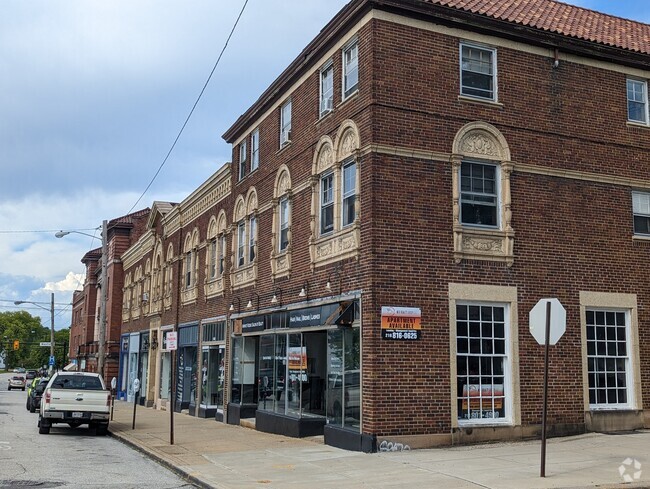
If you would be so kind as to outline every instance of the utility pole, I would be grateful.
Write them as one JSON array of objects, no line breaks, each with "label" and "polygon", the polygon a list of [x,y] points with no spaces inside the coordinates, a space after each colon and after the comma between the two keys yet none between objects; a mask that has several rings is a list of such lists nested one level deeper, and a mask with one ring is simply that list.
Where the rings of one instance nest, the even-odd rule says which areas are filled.
[{"label": "utility pole", "polygon": [[[54,294],[52,291],[51,296],[50,310],[51,316],[50,341],[50,358],[54,358],[55,353],[55,341],[54,318],[55,313],[54,304]],[[53,366],[50,366],[50,374],[54,373],[53,372]]]},{"label": "utility pole", "polygon": [[104,369],[106,342],[106,326],[108,286],[107,269],[108,252],[107,241],[107,221],[103,219],[102,228],[102,247],[101,270],[101,290],[100,313],[99,336],[98,358],[97,363],[97,370],[103,378],[104,376]]}]

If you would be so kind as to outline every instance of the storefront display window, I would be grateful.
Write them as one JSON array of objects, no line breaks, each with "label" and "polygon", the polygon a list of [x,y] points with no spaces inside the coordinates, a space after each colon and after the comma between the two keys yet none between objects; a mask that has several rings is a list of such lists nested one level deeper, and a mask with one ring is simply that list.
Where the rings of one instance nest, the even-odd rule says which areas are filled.
[{"label": "storefront display window", "polygon": [[328,332],[328,352],[329,364],[327,394],[327,415],[328,423],[358,430],[360,426],[360,397],[361,389],[360,366],[360,333],[359,328],[343,328]]},{"label": "storefront display window", "polygon": [[171,356],[170,352],[161,352],[160,383],[160,391],[159,395],[160,399],[169,399],[170,395],[171,385]]},{"label": "storefront display window", "polygon": [[203,355],[202,380],[202,404],[206,406],[213,407],[222,408],[223,404],[223,398],[225,374],[225,346],[218,346],[220,347],[203,348]]},{"label": "storefront display window", "polygon": [[232,387],[231,402],[238,404],[247,404],[252,403],[257,404],[258,398],[257,390],[258,384],[256,358],[257,360],[258,337],[235,337],[233,341]]}]

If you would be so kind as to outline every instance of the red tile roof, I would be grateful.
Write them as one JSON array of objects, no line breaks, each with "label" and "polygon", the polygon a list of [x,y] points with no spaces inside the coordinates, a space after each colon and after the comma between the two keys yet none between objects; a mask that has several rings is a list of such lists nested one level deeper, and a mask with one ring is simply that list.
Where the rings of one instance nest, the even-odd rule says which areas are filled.
[{"label": "red tile roof", "polygon": [[454,8],[491,17],[497,19],[564,35],[650,55],[650,25],[639,22],[601,13],[588,9],[551,0],[424,0],[428,3]]}]

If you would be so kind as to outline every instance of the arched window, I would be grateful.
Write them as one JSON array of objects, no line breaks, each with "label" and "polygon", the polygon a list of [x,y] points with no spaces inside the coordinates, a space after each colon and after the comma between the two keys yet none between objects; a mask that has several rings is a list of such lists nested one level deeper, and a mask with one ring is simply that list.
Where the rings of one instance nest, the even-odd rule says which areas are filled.
[{"label": "arched window", "polygon": [[212,216],[208,225],[206,261],[206,279],[205,294],[207,298],[224,292],[224,283],[223,276],[225,272],[226,240],[226,214],[222,209],[217,217]]},{"label": "arched window", "polygon": [[271,260],[272,276],[274,280],[279,277],[289,275],[291,264],[291,223],[292,189],[291,179],[288,167],[283,164],[277,172],[274,188],[273,209],[272,242],[272,249]]},{"label": "arched window", "polygon": [[453,217],[454,237],[454,258],[457,264],[463,259],[479,259],[504,262],[510,267],[513,263],[514,232],[512,224],[510,181],[513,168],[508,145],[502,134],[492,125],[482,122],[473,122],[465,125],[457,133],[453,143],[452,166]]},{"label": "arched window", "polygon": [[257,277],[257,242],[258,228],[257,207],[258,205],[256,189],[250,188],[245,199],[241,194],[237,199],[235,205],[233,219],[233,227],[235,231],[233,234],[232,259],[233,268],[231,281],[234,288],[246,286],[254,283]]},{"label": "arched window", "polygon": [[334,141],[328,136],[322,137],[316,148],[312,169],[312,244],[310,248],[312,267],[334,262],[353,256],[359,256],[359,187],[360,173],[358,153],[359,147],[359,133],[356,124],[350,120],[346,120],[341,125]]}]

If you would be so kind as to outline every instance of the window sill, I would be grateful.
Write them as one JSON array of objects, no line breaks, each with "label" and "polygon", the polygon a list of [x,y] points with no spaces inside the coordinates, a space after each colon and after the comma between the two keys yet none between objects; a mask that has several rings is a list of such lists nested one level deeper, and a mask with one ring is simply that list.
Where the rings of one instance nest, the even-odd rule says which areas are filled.
[{"label": "window sill", "polygon": [[292,145],[292,140],[288,140],[282,144],[276,153],[276,155],[278,155],[285,151],[286,149]]},{"label": "window sill", "polygon": [[206,299],[224,295],[224,274],[220,275],[222,276],[210,279],[205,283],[204,288],[204,292]]},{"label": "window sill", "polygon": [[644,129],[650,129],[650,125],[649,124],[635,121],[630,121],[629,119],[626,123],[627,127],[630,127]]},{"label": "window sill", "polygon": [[195,284],[194,286],[181,290],[181,304],[185,305],[191,303],[196,302],[198,295],[198,288]]},{"label": "window sill", "polygon": [[513,230],[506,230],[475,228],[459,225],[454,225],[454,261],[458,264],[463,260],[479,260],[503,262],[509,267],[514,263],[514,257],[513,250],[515,234]]},{"label": "window sill", "polygon": [[632,236],[633,241],[646,242],[650,242],[650,235],[644,235],[636,234]]},{"label": "window sill", "polygon": [[358,258],[360,249],[360,227],[357,220],[355,223],[343,229],[322,237],[310,240],[310,252],[312,269],[352,257]]},{"label": "window sill", "polygon": [[347,97],[343,98],[339,104],[337,104],[336,108],[338,108],[342,106],[352,99],[357,97],[359,93],[359,89],[357,88],[354,92],[350,93]]},{"label": "window sill", "polygon": [[458,420],[458,428],[464,429],[467,428],[478,428],[501,427],[514,426],[512,420],[504,418],[502,421],[496,421],[492,420],[483,422],[479,421],[472,421],[470,420],[466,421],[462,420]]},{"label": "window sill", "polygon": [[257,279],[257,263],[256,261],[251,264],[245,265],[236,269],[231,272],[231,286],[233,290],[243,288],[252,285],[254,285]]},{"label": "window sill", "polygon": [[459,102],[464,103],[471,103],[483,105],[495,108],[503,108],[505,104],[487,99],[481,99],[463,95],[459,95],[458,98]]},{"label": "window sill", "polygon": [[315,124],[319,124],[330,117],[333,113],[334,113],[335,109],[332,109],[324,113],[319,114],[319,118],[317,120]]}]

